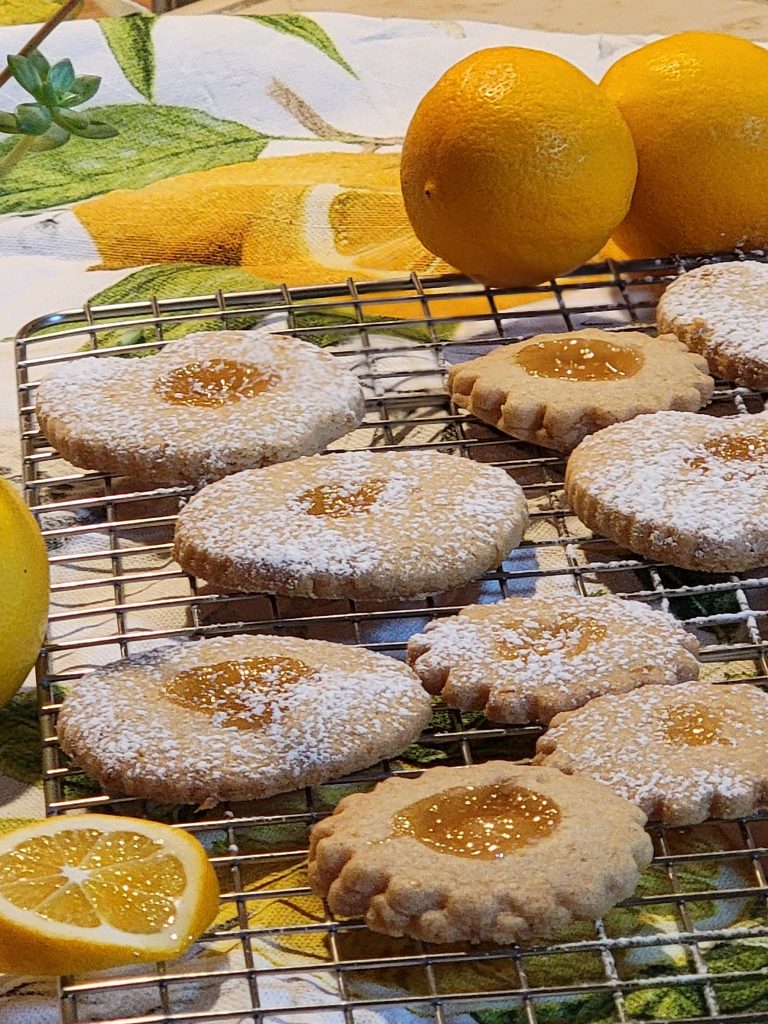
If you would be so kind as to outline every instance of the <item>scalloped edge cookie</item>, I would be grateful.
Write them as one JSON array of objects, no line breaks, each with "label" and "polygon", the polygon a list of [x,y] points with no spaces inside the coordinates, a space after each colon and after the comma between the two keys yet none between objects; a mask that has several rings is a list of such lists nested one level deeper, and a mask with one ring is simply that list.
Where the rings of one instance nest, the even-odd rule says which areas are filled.
[{"label": "scalloped edge cookie", "polygon": [[431,621],[422,632],[411,637],[407,647],[408,661],[430,693],[439,694],[448,707],[482,711],[490,721],[519,723],[548,722],[555,714],[581,706],[599,694],[624,692],[651,683],[678,684],[699,676],[698,643],[672,616],[639,603],[610,596],[581,597],[574,595],[551,600],[530,598],[510,598],[491,605],[470,605],[451,617]]},{"label": "scalloped edge cookie", "polygon": [[723,379],[758,389],[768,389],[768,332],[766,325],[768,314],[768,264],[752,260],[706,265],[683,274],[668,286],[658,303],[657,320],[660,331],[670,332],[691,349],[705,357],[712,372]]},{"label": "scalloped edge cookie", "polygon": [[[640,332],[608,332],[591,327],[579,331],[539,335],[513,345],[504,345],[477,359],[454,365],[449,372],[448,387],[455,404],[466,409],[479,419],[516,438],[563,452],[569,452],[587,436],[614,423],[629,420],[640,414],[670,409],[696,411],[712,398],[714,384],[703,358],[691,352],[671,334],[655,338]],[[631,376],[608,380],[575,380],[532,375],[519,362],[520,356],[532,347],[572,339],[606,342],[625,350],[643,362]]]},{"label": "scalloped edge cookie", "polygon": [[[340,801],[333,814],[312,828],[309,858],[309,883],[338,917],[363,917],[371,930],[394,936],[407,935],[431,943],[466,942],[529,943],[552,936],[575,921],[596,919],[634,891],[641,872],[652,859],[652,842],[644,830],[645,816],[638,808],[587,777],[571,777],[552,769],[496,761],[468,767],[440,767],[426,770],[416,779],[390,778],[367,793],[353,794]],[[392,836],[393,816],[418,801],[453,787],[481,786],[505,783],[532,789],[558,805],[561,816],[557,830],[497,860],[480,860],[441,852],[408,835]]]},{"label": "scalloped edge cookie", "polygon": [[703,445],[744,435],[757,437],[762,445],[768,438],[768,413],[722,418],[675,412],[660,412],[610,427],[586,439],[571,455],[566,469],[565,492],[572,509],[585,525],[623,547],[648,559],[662,561],[682,568],[713,572],[736,572],[768,565],[768,463],[715,457]]},{"label": "scalloped edge cookie", "polygon": [[[689,683],[675,688],[648,686],[626,695],[597,698],[580,709],[555,716],[544,736],[538,740],[535,763],[582,776],[587,775],[610,787],[615,793],[637,804],[652,819],[676,826],[699,823],[710,817],[738,818],[768,806],[768,764],[765,757],[768,734],[768,694],[752,685]],[[701,707],[720,719],[715,742],[696,744],[672,742],[667,735],[670,711],[697,714]]]}]

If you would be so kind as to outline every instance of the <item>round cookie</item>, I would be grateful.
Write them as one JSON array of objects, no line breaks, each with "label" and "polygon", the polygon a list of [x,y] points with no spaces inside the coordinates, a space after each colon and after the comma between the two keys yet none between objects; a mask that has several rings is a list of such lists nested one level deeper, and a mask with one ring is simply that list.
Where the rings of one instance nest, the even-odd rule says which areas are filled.
[{"label": "round cookie", "polygon": [[482,710],[490,721],[517,723],[548,722],[555,714],[581,706],[596,696],[607,693],[623,693],[649,683],[675,684],[698,677],[698,642],[669,615],[641,604],[612,597],[570,597],[552,600],[511,598],[492,605],[471,605],[455,616],[432,621],[421,634],[414,635],[408,643],[408,661],[430,693],[439,693],[448,706],[466,710]]},{"label": "round cookie", "polygon": [[238,635],[164,647],[98,669],[75,684],[65,700],[57,722],[60,747],[108,791],[178,803],[204,803],[261,798],[326,781],[366,767],[398,753],[415,740],[430,720],[431,701],[412,672],[394,659],[359,648],[325,642],[287,637]]},{"label": "round cookie", "polygon": [[423,595],[467,584],[498,564],[520,541],[528,521],[523,491],[503,470],[459,457],[421,451],[399,452],[354,451],[306,458],[228,478],[206,488],[192,498],[179,516],[175,539],[175,558],[185,570],[223,589],[270,592],[303,597],[377,599]]},{"label": "round cookie", "polygon": [[643,812],[591,779],[566,776],[554,770],[496,761],[469,767],[427,769],[416,779],[389,778],[371,792],[344,797],[331,815],[313,828],[310,841],[309,880],[314,890],[327,899],[331,912],[340,917],[363,917],[371,930],[394,936],[406,935],[429,942],[469,942],[526,943],[549,938],[574,921],[597,918],[634,891],[640,874],[653,857]]},{"label": "round cookie", "polygon": [[692,349],[705,357],[712,372],[721,378],[759,389],[768,387],[768,264],[755,261],[740,261],[702,266],[681,276],[668,286],[658,303],[657,318],[659,330],[671,332]]},{"label": "round cookie", "polygon": [[240,471],[315,453],[359,424],[364,412],[363,392],[357,376],[342,368],[337,359],[307,342],[262,330],[194,333],[168,345],[158,354],[140,359],[116,357],[90,357],[71,362],[40,383],[37,399],[37,415],[43,433],[64,458],[80,467],[125,475],[153,484],[197,484]]},{"label": "round cookie", "polygon": [[736,572],[768,564],[768,420],[765,414],[718,419],[686,413],[662,412],[610,427],[585,440],[568,459],[564,490],[576,514],[589,527],[641,556],[686,568],[714,572]]},{"label": "round cookie", "polygon": [[563,452],[571,451],[584,437],[611,424],[659,410],[698,410],[711,399],[714,383],[703,360],[670,335],[654,338],[639,332],[609,332],[591,328],[568,333],[540,335],[517,344],[503,346],[475,360],[452,366],[447,383],[455,404],[502,431],[520,439]]},{"label": "round cookie", "polygon": [[617,697],[600,697],[578,710],[557,716],[544,736],[538,740],[535,763],[570,773],[589,776],[611,787],[617,794],[637,804],[648,817],[673,825],[695,824],[711,817],[736,818],[768,806],[768,766],[765,755],[768,738],[768,695],[754,686],[691,683],[672,688],[653,686]]}]

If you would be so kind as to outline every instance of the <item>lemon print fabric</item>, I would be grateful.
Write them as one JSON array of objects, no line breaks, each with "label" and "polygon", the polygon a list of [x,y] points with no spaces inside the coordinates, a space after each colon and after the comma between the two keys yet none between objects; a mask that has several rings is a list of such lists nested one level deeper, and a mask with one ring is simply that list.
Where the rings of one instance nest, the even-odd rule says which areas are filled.
[{"label": "lemon print fabric", "polygon": [[23,25],[38,22],[46,21],[56,13],[62,5],[63,0],[4,0],[0,7],[0,25]]},{"label": "lemon print fabric", "polygon": [[[240,268],[263,284],[318,285],[341,282],[351,277],[358,281],[375,281],[417,273],[422,276],[455,273],[452,267],[428,251],[415,237],[405,211],[399,183],[400,155],[396,152],[324,152],[272,157],[170,177],[137,190],[116,190],[74,205],[73,212],[98,247],[101,269],[119,269],[151,264],[209,264]],[[404,294],[390,292],[365,310],[368,316],[403,319],[423,316],[420,300],[396,300]],[[433,312],[440,317],[458,317],[489,313],[485,297],[469,295],[433,301]]]},{"label": "lemon print fabric", "polygon": [[361,280],[374,280],[413,271],[423,274],[450,272],[451,267],[430,253],[416,240],[405,213],[399,185],[399,153],[333,152],[261,158],[255,161],[175,176],[136,190],[117,190],[75,205],[74,213],[96,243],[104,267],[112,269],[162,262],[205,262],[244,266],[260,279],[295,284],[323,284],[352,275]]}]

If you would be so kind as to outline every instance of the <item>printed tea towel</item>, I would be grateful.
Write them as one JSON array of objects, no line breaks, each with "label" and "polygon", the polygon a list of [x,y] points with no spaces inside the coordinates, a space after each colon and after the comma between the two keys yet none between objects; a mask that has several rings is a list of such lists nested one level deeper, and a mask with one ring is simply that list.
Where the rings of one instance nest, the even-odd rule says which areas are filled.
[{"label": "printed tea towel", "polygon": [[[241,17],[136,17],[62,24],[42,47],[50,62],[70,56],[77,72],[102,76],[102,86],[90,105],[119,130],[113,140],[73,140],[66,147],[29,158],[0,180],[0,338],[10,339],[24,323],[49,311],[103,303],[248,289],[277,284],[302,285],[448,269],[419,246],[406,221],[398,186],[399,147],[416,103],[447,67],[478,48],[508,44],[546,49],[567,58],[596,80],[618,56],[645,42],[640,37],[570,36],[473,23],[383,20],[327,14]],[[328,948],[325,932],[290,930],[322,919],[322,905],[309,896],[270,898],[270,890],[301,889],[307,884],[303,861],[286,861],[280,872],[257,868],[243,883],[256,895],[249,908],[253,926],[271,931],[251,944],[255,966],[276,969],[259,979],[260,1007],[316,1007],[301,1017],[317,1024],[341,1024],[345,1015],[321,1007],[339,999],[333,970],[314,970],[338,957],[380,958],[402,949],[390,940],[356,931],[354,949]],[[680,929],[674,902],[613,911],[605,927],[648,936],[647,944],[628,949],[616,958],[620,977],[636,981],[622,1011],[629,1018],[698,1018],[709,1013],[701,986],[665,986],[664,977],[691,972],[686,948],[656,941]],[[24,692],[0,712],[0,828],[43,814],[34,696]],[[193,1018],[249,1022],[252,997],[239,943],[193,951],[176,969],[192,976],[172,1010]],[[617,1019],[613,995],[589,990],[606,976],[599,951],[525,961],[529,985],[554,989],[578,981],[585,989],[536,1004],[537,1019],[599,1024]],[[746,939],[723,948],[699,944],[710,972],[749,971],[749,979],[720,993],[721,1012],[755,1019],[768,1010],[768,949],[763,940]],[[36,979],[0,978],[0,1021],[9,1024],[54,1024],[59,1016],[53,985]],[[423,995],[424,969],[405,965],[380,974],[356,970],[345,975],[348,998],[375,1004]],[[162,1018],[164,1008],[152,986],[81,997],[77,1019]],[[515,986],[511,961],[490,959],[468,966],[457,963],[438,970],[441,993],[490,992]],[[678,883],[689,889],[746,889],[751,868],[746,860],[689,858],[678,870]],[[19,468],[11,344],[0,342],[0,471],[15,478]],[[762,911],[758,899],[688,904],[695,929],[747,928]],[[445,1015],[450,1024],[518,1024],[531,1019],[524,1004],[485,1009],[479,1003]],[[355,1008],[357,1024],[416,1024],[432,1012],[423,1001],[412,1008]],[[0,54],[17,52],[32,33],[28,26],[0,29]],[[646,873],[641,891],[652,896],[669,891],[665,867]],[[13,81],[0,90],[0,109],[12,109],[25,96]],[[697,840],[670,853],[705,854],[710,840],[699,830]],[[273,845],[297,845],[290,826],[277,826]],[[193,977],[210,969],[229,972],[225,982],[203,982]],[[212,852],[226,852],[226,839],[211,837]],[[14,142],[0,141],[0,162]],[[295,1017],[269,1014],[270,1024]]]}]

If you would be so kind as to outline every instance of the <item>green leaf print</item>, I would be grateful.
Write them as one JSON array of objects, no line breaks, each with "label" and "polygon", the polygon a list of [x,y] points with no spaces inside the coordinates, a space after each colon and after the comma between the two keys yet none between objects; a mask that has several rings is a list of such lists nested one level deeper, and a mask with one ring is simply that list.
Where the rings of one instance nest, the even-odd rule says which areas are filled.
[{"label": "green leaf print", "polygon": [[[268,285],[240,267],[193,264],[161,264],[140,269],[96,294],[90,299],[91,305],[105,305],[145,300],[153,296],[160,299],[210,295],[220,289],[225,292],[258,290]],[[136,344],[156,340],[157,334],[153,325],[138,325],[134,328],[106,331],[98,336],[97,344],[100,348]],[[213,315],[190,321],[185,321],[165,327],[163,334],[165,339],[176,339],[195,331],[223,329],[223,321],[217,316]],[[263,318],[258,313],[242,313],[227,318],[227,328],[234,330],[250,329]],[[142,350],[137,356],[151,354],[146,350]]]},{"label": "green leaf print", "polygon": [[662,986],[626,993],[625,1002],[627,1014],[630,1019],[656,1019],[671,1021],[704,1015],[706,1011],[706,1006],[701,988],[694,985],[685,985],[681,986]]},{"label": "green leaf print", "polygon": [[[89,108],[89,113],[99,115],[99,119],[117,129],[119,135],[95,143],[91,140],[75,138],[62,150],[40,153],[21,163],[0,182],[0,213],[39,210],[122,188],[137,189],[159,179],[183,173],[257,159],[268,140],[252,129],[233,121],[220,120],[196,109],[164,105],[126,104]],[[0,161],[15,143],[11,139],[0,143]]]},{"label": "green leaf print", "polygon": [[[315,310],[297,311],[293,318],[296,328],[306,328],[329,327],[328,331],[318,331],[305,337],[321,347],[347,341],[356,334],[350,327],[359,323],[353,309],[348,312],[324,312]],[[364,315],[364,325],[369,332],[387,336],[401,337],[420,342],[432,341],[428,328],[414,325],[398,327],[378,328],[376,324],[391,322],[387,317],[374,315]],[[450,338],[456,329],[456,324],[437,325],[436,333],[439,338]],[[344,325],[348,326],[346,330],[339,329]]]},{"label": "green leaf print", "polygon": [[[762,946],[723,942],[714,946],[705,953],[708,969],[715,973],[742,972],[768,972],[768,949]],[[723,1013],[765,1013],[768,1009],[768,976],[764,978],[753,978],[725,983],[716,983],[715,988],[718,1002]],[[759,905],[756,912],[760,914]]]},{"label": "green leaf print", "polygon": [[310,18],[299,14],[276,14],[274,15],[260,15],[248,16],[253,20],[282,33],[299,37],[325,54],[353,76],[358,77],[353,69],[341,55],[333,42],[323,28]]},{"label": "green leaf print", "polygon": [[[613,997],[608,993],[536,1003],[536,1019],[539,1024],[614,1024],[617,1020]],[[504,1008],[473,1013],[472,1018],[479,1024],[526,1024],[530,1019],[524,1009]]]},{"label": "green leaf print", "polygon": [[148,100],[152,101],[155,70],[155,58],[151,35],[156,19],[151,16],[136,14],[120,18],[103,19],[99,23],[103,34],[116,60],[128,81]]},{"label": "green leaf print", "polygon": [[37,698],[34,691],[24,690],[17,694],[0,712],[0,774],[29,785],[42,785],[42,774],[40,736],[37,711]]}]

